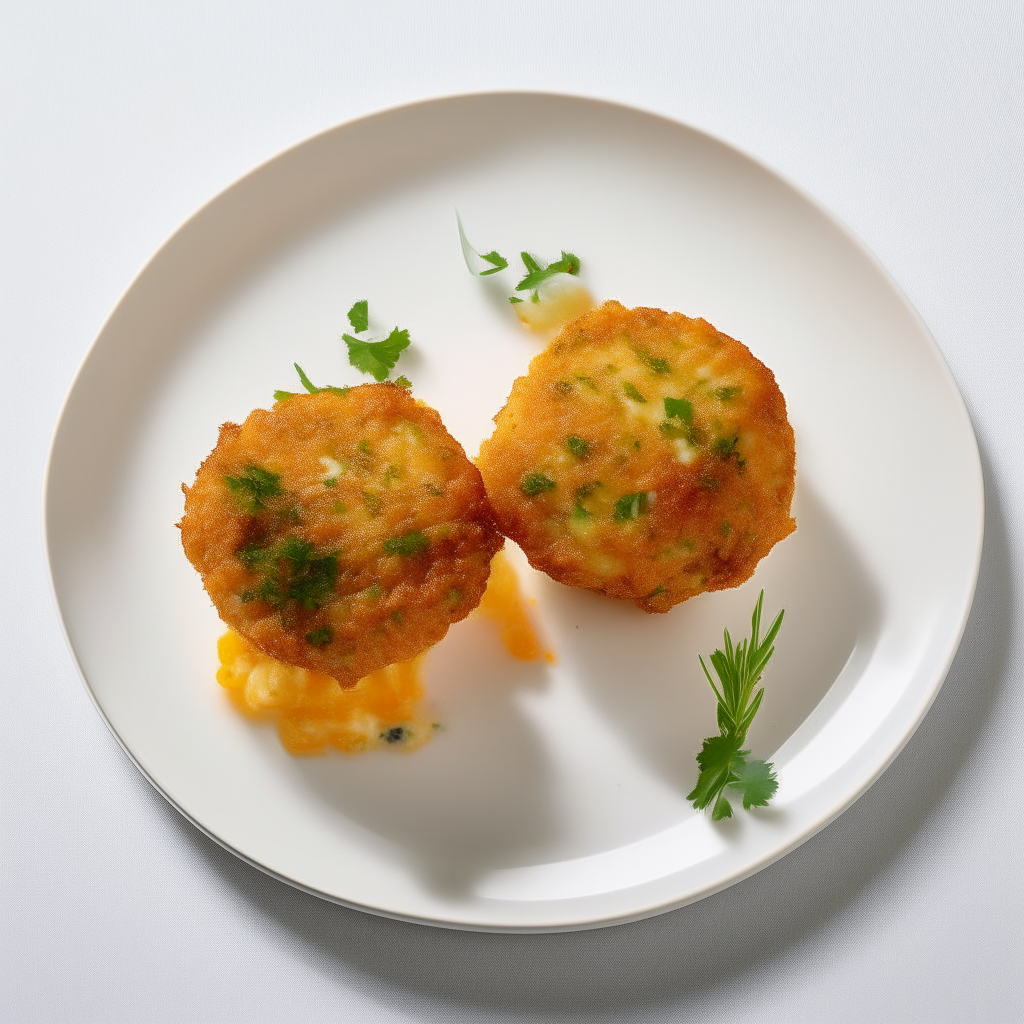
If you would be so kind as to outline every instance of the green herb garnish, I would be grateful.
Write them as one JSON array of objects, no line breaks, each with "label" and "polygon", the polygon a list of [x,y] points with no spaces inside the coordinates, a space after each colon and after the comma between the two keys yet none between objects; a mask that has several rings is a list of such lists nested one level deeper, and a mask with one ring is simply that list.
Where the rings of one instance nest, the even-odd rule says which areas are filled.
[{"label": "green herb garnish", "polygon": [[[508,261],[495,250],[482,255],[469,242],[464,230],[460,215],[456,212],[462,253],[468,270],[475,276],[488,276],[499,272],[508,267]],[[486,269],[479,269],[481,264],[475,260],[491,265]]]},{"label": "green herb garnish", "polygon": [[693,417],[693,407],[691,402],[685,399],[679,399],[668,397],[664,397],[664,407],[666,416],[670,418],[677,417],[687,424],[691,424]]},{"label": "green herb garnish", "polygon": [[306,641],[316,648],[322,648],[328,645],[333,639],[333,628],[327,624],[309,631],[305,635]]},{"label": "green herb garnish", "polygon": [[[347,387],[326,386],[322,387],[315,386],[300,366],[295,362],[293,365],[305,390],[311,394],[326,392],[332,393],[344,397],[351,389]],[[274,396],[275,401],[284,401],[295,396],[295,393],[281,390],[275,390]]]},{"label": "green herb garnish", "polygon": [[520,488],[523,494],[531,497],[555,489],[557,483],[542,473],[537,472],[528,474],[521,479]]},{"label": "green herb garnish", "polygon": [[266,500],[281,494],[280,474],[273,473],[256,465],[248,465],[241,477],[224,476],[224,480],[230,490],[239,500],[245,511],[255,515],[266,507]]},{"label": "green herb garnish", "polygon": [[545,266],[527,252],[521,252],[521,258],[527,273],[515,287],[515,291],[530,291],[536,295],[536,289],[545,281],[556,274],[563,273],[574,275],[578,275],[580,270],[580,261],[578,257],[562,250],[561,259]]},{"label": "green herb garnish", "polygon": [[743,392],[741,386],[723,386],[718,388],[714,391],[714,395],[723,402],[727,402]]},{"label": "green herb garnish", "polygon": [[368,329],[368,300],[359,300],[353,304],[347,315],[350,325],[356,333],[362,333]]},{"label": "green herb garnish", "polygon": [[333,591],[337,575],[337,552],[313,558],[314,545],[298,536],[289,536],[274,547],[250,544],[236,552],[236,556],[250,572],[259,573],[264,577],[255,589],[246,590],[241,596],[243,601],[261,599],[278,608],[292,601],[308,610],[315,610],[328,601]]},{"label": "green herb garnish", "polygon": [[391,555],[399,555],[403,557],[410,557],[420,554],[429,547],[430,541],[421,531],[412,531],[403,535],[389,538],[383,542],[384,551]]},{"label": "green herb garnish", "polygon": [[352,366],[364,373],[370,374],[379,382],[385,381],[397,362],[400,355],[410,344],[409,331],[396,327],[386,339],[374,342],[358,339],[348,334],[341,335],[348,348],[349,361]]},{"label": "green herb garnish", "polygon": [[573,435],[566,438],[566,443],[571,452],[578,458],[585,459],[589,454],[590,449],[586,441],[577,436]]},{"label": "green herb garnish", "polygon": [[763,698],[763,687],[753,692],[774,652],[773,644],[782,624],[784,612],[780,611],[763,640],[758,639],[764,593],[762,589],[753,613],[751,637],[734,646],[728,630],[724,630],[724,650],[718,648],[709,658],[720,681],[717,686],[701,657],[699,658],[702,669],[718,700],[717,714],[720,734],[706,738],[696,759],[700,768],[697,784],[687,797],[696,809],[702,810],[712,805],[712,819],[716,821],[732,816],[732,807],[725,795],[727,788],[741,794],[744,808],[767,805],[778,787],[773,764],[763,760],[749,760],[750,749],[743,749],[747,732]]},{"label": "green herb garnish", "polygon": [[623,522],[636,519],[647,511],[649,506],[649,499],[646,491],[622,496],[615,502],[612,519],[616,522]]},{"label": "green herb garnish", "polygon": [[628,398],[637,403],[646,404],[647,400],[637,388],[630,382],[627,381],[623,383],[623,390]]},{"label": "green herb garnish", "polygon": [[664,374],[670,372],[670,365],[666,359],[652,356],[651,354],[641,350],[637,350],[636,353],[639,359],[650,369],[657,374]]}]

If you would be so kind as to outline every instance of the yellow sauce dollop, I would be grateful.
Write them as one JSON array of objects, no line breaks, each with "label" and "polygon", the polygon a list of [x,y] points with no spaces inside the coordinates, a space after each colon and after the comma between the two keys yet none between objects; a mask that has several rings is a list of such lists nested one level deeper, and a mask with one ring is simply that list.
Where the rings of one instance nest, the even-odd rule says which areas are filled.
[{"label": "yellow sauce dollop", "polygon": [[[234,631],[227,631],[218,641],[219,666],[216,677],[238,711],[253,719],[276,722],[281,744],[292,755],[319,755],[332,747],[345,753],[357,753],[383,746],[395,746],[409,751],[423,745],[441,726],[419,707],[425,693],[420,672],[425,654],[380,670],[360,680],[353,689],[342,689],[334,678],[280,662],[260,652]],[[479,610],[498,625],[505,650],[519,660],[555,659],[540,645],[525,610],[514,569],[502,551],[492,559],[490,580]]]}]

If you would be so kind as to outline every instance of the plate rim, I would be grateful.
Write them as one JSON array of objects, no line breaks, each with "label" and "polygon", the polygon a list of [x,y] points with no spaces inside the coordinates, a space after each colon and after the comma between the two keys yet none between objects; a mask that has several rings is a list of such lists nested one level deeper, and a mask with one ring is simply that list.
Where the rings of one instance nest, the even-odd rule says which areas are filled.
[{"label": "plate rim", "polygon": [[[872,250],[848,225],[788,176],[763,159],[705,129],[668,114],[636,104],[571,91],[498,89],[442,93],[387,105],[334,124],[285,147],[230,181],[185,218],[145,260],[119,295],[80,360],[60,405],[44,463],[41,514],[42,539],[49,588],[60,627],[81,683],[109,732],[145,779],[190,824],[240,860],[288,886],[341,906],[386,918],[430,926],[489,933],[538,934],[595,929],[629,923],[672,911],[715,894],[763,870],[809,840],[852,806],[884,774],[920,726],[941,689],[959,649],[969,619],[979,578],[985,531],[986,503],[983,468],[971,415],[943,353],[920,313]],[[183,233],[229,193],[305,147],[369,122],[457,101],[485,101],[489,99],[546,100],[578,102],[660,121],[667,130],[685,130],[741,159],[780,182],[821,217],[865,259],[913,321],[929,349],[966,428],[972,470],[971,509],[976,516],[969,586],[964,590],[955,629],[949,632],[940,666],[933,673],[933,681],[873,769],[843,800],[792,836],[779,849],[711,884],[676,900],[645,905],[622,915],[580,918],[557,924],[491,924],[412,914],[350,900],[302,883],[257,861],[221,838],[176,802],[145,767],[116,730],[90,684],[70,637],[58,592],[51,543],[52,468],[68,409],[86,368],[104,339],[109,327],[141,279]],[[585,897],[564,900],[569,904]]]}]

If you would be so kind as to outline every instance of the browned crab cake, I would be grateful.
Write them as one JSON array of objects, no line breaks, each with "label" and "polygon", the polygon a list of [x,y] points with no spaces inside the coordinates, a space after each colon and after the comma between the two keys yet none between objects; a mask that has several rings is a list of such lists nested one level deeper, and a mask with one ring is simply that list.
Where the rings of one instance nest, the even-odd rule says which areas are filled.
[{"label": "browned crab cake", "polygon": [[785,402],[772,374],[742,343],[721,333],[705,321],[655,309],[627,309],[613,300],[571,322],[515,383],[507,404],[495,418],[496,430],[481,446],[479,465],[502,531],[523,548],[532,565],[563,583],[634,601],[647,612],[662,612],[699,593],[737,586],[751,576],[760,558],[796,528],[790,513],[795,474],[794,434],[786,418]]},{"label": "browned crab cake", "polygon": [[367,384],[343,392],[293,396],[268,410],[255,409],[242,425],[223,424],[217,446],[199,469],[193,487],[185,489],[185,513],[180,525],[185,553],[199,574],[222,619],[264,652],[281,661],[331,675],[345,687],[385,665],[409,659],[439,641],[451,626],[478,605],[486,585],[491,557],[503,544],[478,471],[443,425],[438,414],[393,384]]}]

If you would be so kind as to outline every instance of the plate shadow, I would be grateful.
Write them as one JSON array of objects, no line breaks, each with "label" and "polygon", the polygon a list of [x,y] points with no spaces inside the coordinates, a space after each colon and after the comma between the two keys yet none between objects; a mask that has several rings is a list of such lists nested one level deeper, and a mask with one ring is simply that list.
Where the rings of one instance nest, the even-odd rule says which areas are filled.
[{"label": "plate shadow", "polygon": [[427,665],[429,691],[444,727],[427,745],[409,755],[385,749],[355,758],[335,756],[293,760],[294,771],[334,811],[396,845],[428,886],[449,899],[467,895],[481,876],[494,868],[517,865],[534,850],[542,850],[560,827],[550,805],[549,760],[533,728],[517,704],[517,692],[545,686],[547,663],[513,661],[501,648],[494,627],[476,616],[453,628],[451,638],[431,653]]},{"label": "plate shadow", "polygon": [[[882,885],[875,901],[899,900],[900,879],[891,872],[958,777],[991,719],[993,706],[1008,684],[1005,675],[1010,627],[1019,613],[1012,583],[1006,525],[986,463],[986,537],[975,601],[960,648],[941,691],[917,733],[879,781],[837,820],[789,855],[750,878],[688,907],[640,922],[591,931],[543,935],[500,935],[423,928],[342,908],[299,892],[249,867],[212,842],[152,794],[182,836],[243,901],[287,930],[329,986],[343,986],[422,1019],[451,1019],[451,1014],[489,1020],[602,1021],[647,1019],[653,1013],[674,1019],[713,1011],[717,993],[751,972],[767,977],[789,950],[830,926],[874,878]],[[320,993],[321,1019],[334,1018]]]},{"label": "plate shadow", "polygon": [[561,638],[559,655],[574,666],[581,690],[627,741],[633,753],[670,784],[688,793],[695,779],[694,758],[705,736],[716,733],[715,700],[696,659],[722,645],[722,625],[727,624],[734,641],[750,634],[750,617],[760,588],[765,589],[764,631],[780,607],[786,612],[772,662],[765,674],[765,697],[748,737],[756,756],[770,756],[785,742],[790,756],[801,744],[787,742],[851,663],[839,685],[848,688],[856,683],[856,663],[869,657],[882,625],[880,598],[856,552],[827,508],[806,484],[799,485],[794,508],[799,530],[764,559],[753,579],[739,589],[704,596],[699,602],[686,602],[664,615],[648,615],[629,605],[545,582],[542,594],[545,615]]}]

